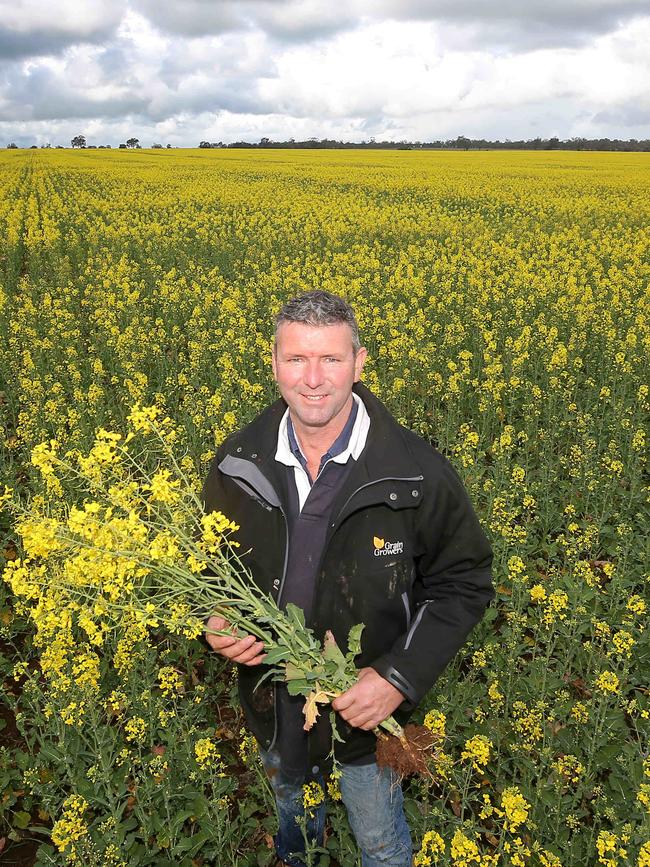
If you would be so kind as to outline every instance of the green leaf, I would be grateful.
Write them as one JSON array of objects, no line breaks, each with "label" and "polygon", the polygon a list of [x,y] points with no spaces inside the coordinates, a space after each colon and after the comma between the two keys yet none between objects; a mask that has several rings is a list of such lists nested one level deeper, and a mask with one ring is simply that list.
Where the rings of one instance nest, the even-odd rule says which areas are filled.
[{"label": "green leaf", "polygon": [[337,715],[335,711],[331,711],[329,715],[331,727],[332,740],[337,742],[344,743],[344,739],[340,735],[337,728]]},{"label": "green leaf", "polygon": [[290,661],[286,663],[285,672],[285,680],[288,681],[299,679],[304,679],[306,675],[305,670],[300,667],[293,662]]},{"label": "green leaf", "polygon": [[311,690],[311,686],[307,680],[303,678],[304,679],[295,679],[288,682],[287,687],[289,694],[293,696],[307,694]]},{"label": "green leaf", "polygon": [[17,828],[23,829],[27,828],[31,820],[30,814],[24,811],[20,811],[15,813],[13,823]]},{"label": "green leaf", "polygon": [[199,849],[203,843],[210,839],[211,835],[210,830],[203,830],[186,837],[183,837],[174,843],[174,850],[178,852],[186,852]]},{"label": "green leaf", "polygon": [[605,766],[621,752],[621,744],[608,744],[597,750],[594,757],[597,763]]},{"label": "green leaf", "polygon": [[209,802],[203,795],[199,795],[193,800],[192,805],[193,814],[198,818],[205,816],[209,811]]},{"label": "green leaf", "polygon": [[266,653],[266,658],[265,656],[264,662],[267,666],[279,662],[284,661],[288,652],[286,648],[279,646],[277,646]]},{"label": "green leaf", "polygon": [[286,607],[286,613],[289,620],[299,625],[303,630],[305,627],[304,611],[293,603],[288,603]]},{"label": "green leaf", "polygon": [[361,636],[364,629],[364,624],[363,623],[353,626],[350,630],[348,636],[348,651],[347,658],[353,658],[358,655],[361,649]]},{"label": "green leaf", "polygon": [[345,657],[338,645],[331,631],[327,630],[323,644],[323,650],[322,654],[325,660],[335,662],[338,664],[345,664]]},{"label": "green leaf", "polygon": [[193,809],[185,809],[180,811],[174,816],[169,824],[170,829],[174,832],[179,831],[185,823],[188,820],[195,816]]}]

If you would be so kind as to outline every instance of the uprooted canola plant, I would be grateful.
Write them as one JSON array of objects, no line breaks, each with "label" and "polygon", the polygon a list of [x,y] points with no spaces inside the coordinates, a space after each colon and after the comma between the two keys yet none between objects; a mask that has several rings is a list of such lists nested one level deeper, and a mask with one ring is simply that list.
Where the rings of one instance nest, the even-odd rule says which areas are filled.
[{"label": "uprooted canola plant", "polygon": [[[363,379],[399,419],[445,452],[460,472],[494,545],[497,601],[415,716],[439,736],[434,777],[404,784],[418,864],[650,865],[650,763],[648,759],[647,522],[648,487],[643,475],[648,407],[650,161],[645,154],[230,151],[5,151],[0,154],[2,250],[2,484],[39,497],[39,483],[31,450],[54,439],[61,449],[88,451],[98,428],[121,430],[134,406],[157,406],[167,418],[180,463],[198,489],[216,446],[276,396],[269,366],[274,311],[286,298],[315,287],[345,295],[354,305],[369,357]],[[270,846],[254,819],[272,812],[253,742],[239,727],[228,678],[198,640],[186,639],[183,648],[131,623],[115,646],[98,644],[63,623],[39,679],[38,653],[28,645],[2,668],[6,693],[31,744],[50,744],[20,762],[3,798],[10,814],[53,829],[47,863],[119,864],[208,863],[265,863]],[[357,863],[335,781],[330,779],[328,852],[343,866]],[[26,633],[38,602],[17,601],[4,587],[2,628],[6,637]],[[324,795],[305,791],[306,809]]]}]

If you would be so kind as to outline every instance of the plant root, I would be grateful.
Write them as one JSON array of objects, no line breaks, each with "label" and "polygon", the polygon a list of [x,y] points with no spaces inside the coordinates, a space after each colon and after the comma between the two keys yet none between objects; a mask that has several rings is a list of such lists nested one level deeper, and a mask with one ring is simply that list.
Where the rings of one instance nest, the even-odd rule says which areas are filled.
[{"label": "plant root", "polygon": [[409,724],[403,730],[402,736],[379,734],[377,741],[376,759],[378,767],[390,767],[401,779],[413,775],[418,775],[428,778],[433,777],[429,764],[433,753],[433,747],[437,740],[436,735],[425,727]]}]

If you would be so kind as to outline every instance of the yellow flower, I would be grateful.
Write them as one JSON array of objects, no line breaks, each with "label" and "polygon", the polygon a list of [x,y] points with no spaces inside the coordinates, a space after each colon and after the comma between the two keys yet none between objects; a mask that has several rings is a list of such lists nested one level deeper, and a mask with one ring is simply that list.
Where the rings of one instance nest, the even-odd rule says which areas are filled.
[{"label": "yellow flower", "polygon": [[439,833],[433,831],[429,831],[424,834],[420,849],[416,854],[413,863],[415,867],[429,867],[429,865],[439,863],[441,857],[445,856],[446,848],[444,840]]},{"label": "yellow flower", "polygon": [[480,851],[476,842],[468,837],[458,828],[454,834],[451,844],[451,856],[453,867],[468,867],[472,864],[481,864],[481,856]]},{"label": "yellow flower", "polygon": [[473,769],[482,774],[490,758],[490,751],[492,747],[492,743],[485,735],[477,735],[465,741],[465,747],[461,754],[461,759],[470,759]]},{"label": "yellow flower", "polygon": [[596,847],[598,854],[598,863],[607,867],[616,867],[620,863],[618,858],[626,858],[627,854],[626,850],[619,846],[619,837],[611,832],[603,830],[599,832],[596,843]]},{"label": "yellow flower", "polygon": [[614,672],[608,671],[603,671],[596,679],[594,687],[605,693],[612,693],[614,694],[618,693],[620,682],[618,677]]},{"label": "yellow flower", "polygon": [[89,807],[87,801],[79,795],[71,795],[63,802],[63,813],[52,828],[51,839],[59,852],[70,854],[76,843],[84,838],[89,831],[84,816]]},{"label": "yellow flower", "polygon": [[144,737],[147,729],[145,721],[140,717],[132,717],[125,725],[125,732],[127,741],[132,742],[141,741]]},{"label": "yellow flower", "polygon": [[161,414],[161,410],[156,406],[148,406],[142,407],[136,404],[129,414],[128,419],[135,431],[145,433],[149,433],[155,428],[155,424],[158,420]]},{"label": "yellow flower", "polygon": [[54,467],[58,463],[57,452],[58,444],[56,440],[52,439],[45,443],[42,443],[34,447],[31,454],[31,462],[40,472],[47,487],[52,493],[62,496],[63,490],[60,482],[55,473]]},{"label": "yellow flower", "polygon": [[581,762],[573,755],[566,755],[560,757],[554,762],[552,766],[557,775],[561,778],[564,783],[576,785],[585,772],[585,769]]},{"label": "yellow flower", "polygon": [[631,634],[625,630],[619,630],[613,635],[612,640],[613,650],[609,650],[607,654],[609,657],[615,653],[624,658],[630,659],[632,655],[632,649],[635,645],[635,641]]},{"label": "yellow flower", "polygon": [[639,856],[637,864],[637,867],[650,867],[650,841],[646,841],[641,847],[639,852]]},{"label": "yellow flower", "polygon": [[570,712],[571,716],[576,722],[584,724],[588,722],[589,718],[589,712],[586,705],[582,702],[578,702],[572,707]]},{"label": "yellow flower", "polygon": [[521,793],[518,787],[513,786],[505,789],[502,794],[501,801],[501,805],[505,814],[504,828],[510,832],[515,833],[521,825],[527,821],[528,815],[530,810],[530,806]]},{"label": "yellow flower", "polygon": [[545,600],[547,596],[545,588],[541,584],[536,584],[530,589],[530,593],[531,601],[537,603],[541,602]]},{"label": "yellow flower", "polygon": [[439,739],[443,739],[446,734],[446,715],[435,709],[432,710],[428,711],[423,720],[423,725],[436,735]]},{"label": "yellow flower", "polygon": [[209,738],[203,738],[196,741],[194,747],[195,758],[198,765],[202,770],[209,770],[221,777],[225,777],[225,765],[219,754],[216,744]]},{"label": "yellow flower", "polygon": [[631,613],[640,616],[645,614],[647,606],[645,600],[641,596],[634,594],[628,600],[626,606],[627,610]]},{"label": "yellow flower", "polygon": [[646,812],[650,814],[650,784],[645,783],[641,783],[640,786],[638,793],[637,791],[636,799],[644,808]]},{"label": "yellow flower", "polygon": [[499,708],[502,704],[504,699],[504,695],[500,692],[499,687],[499,680],[495,680],[490,683],[488,690],[488,695],[490,699],[493,706]]},{"label": "yellow flower", "polygon": [[184,684],[182,676],[177,670],[170,666],[166,666],[159,669],[158,674],[158,679],[162,693],[167,697],[175,696],[184,691]]},{"label": "yellow flower", "polygon": [[153,475],[150,484],[145,486],[145,490],[149,490],[151,493],[150,499],[154,502],[159,502],[169,505],[174,505],[180,500],[180,480],[172,478],[171,472],[167,469],[163,468]]},{"label": "yellow flower", "polygon": [[303,792],[303,808],[306,810],[316,807],[323,803],[324,799],[324,793],[322,788],[316,781],[311,781],[311,782],[304,784],[302,788]]}]

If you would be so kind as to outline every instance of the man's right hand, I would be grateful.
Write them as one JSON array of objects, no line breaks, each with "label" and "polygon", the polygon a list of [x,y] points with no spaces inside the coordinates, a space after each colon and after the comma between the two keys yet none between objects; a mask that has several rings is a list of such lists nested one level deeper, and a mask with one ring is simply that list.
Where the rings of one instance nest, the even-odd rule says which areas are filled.
[{"label": "man's right hand", "polygon": [[[265,658],[266,654],[263,653],[264,644],[251,634],[242,638],[218,635],[206,632],[206,640],[210,647],[218,653],[234,662],[250,666],[259,665]],[[206,625],[207,629],[225,631],[231,628],[229,621],[221,617],[213,616],[208,619]]]}]

